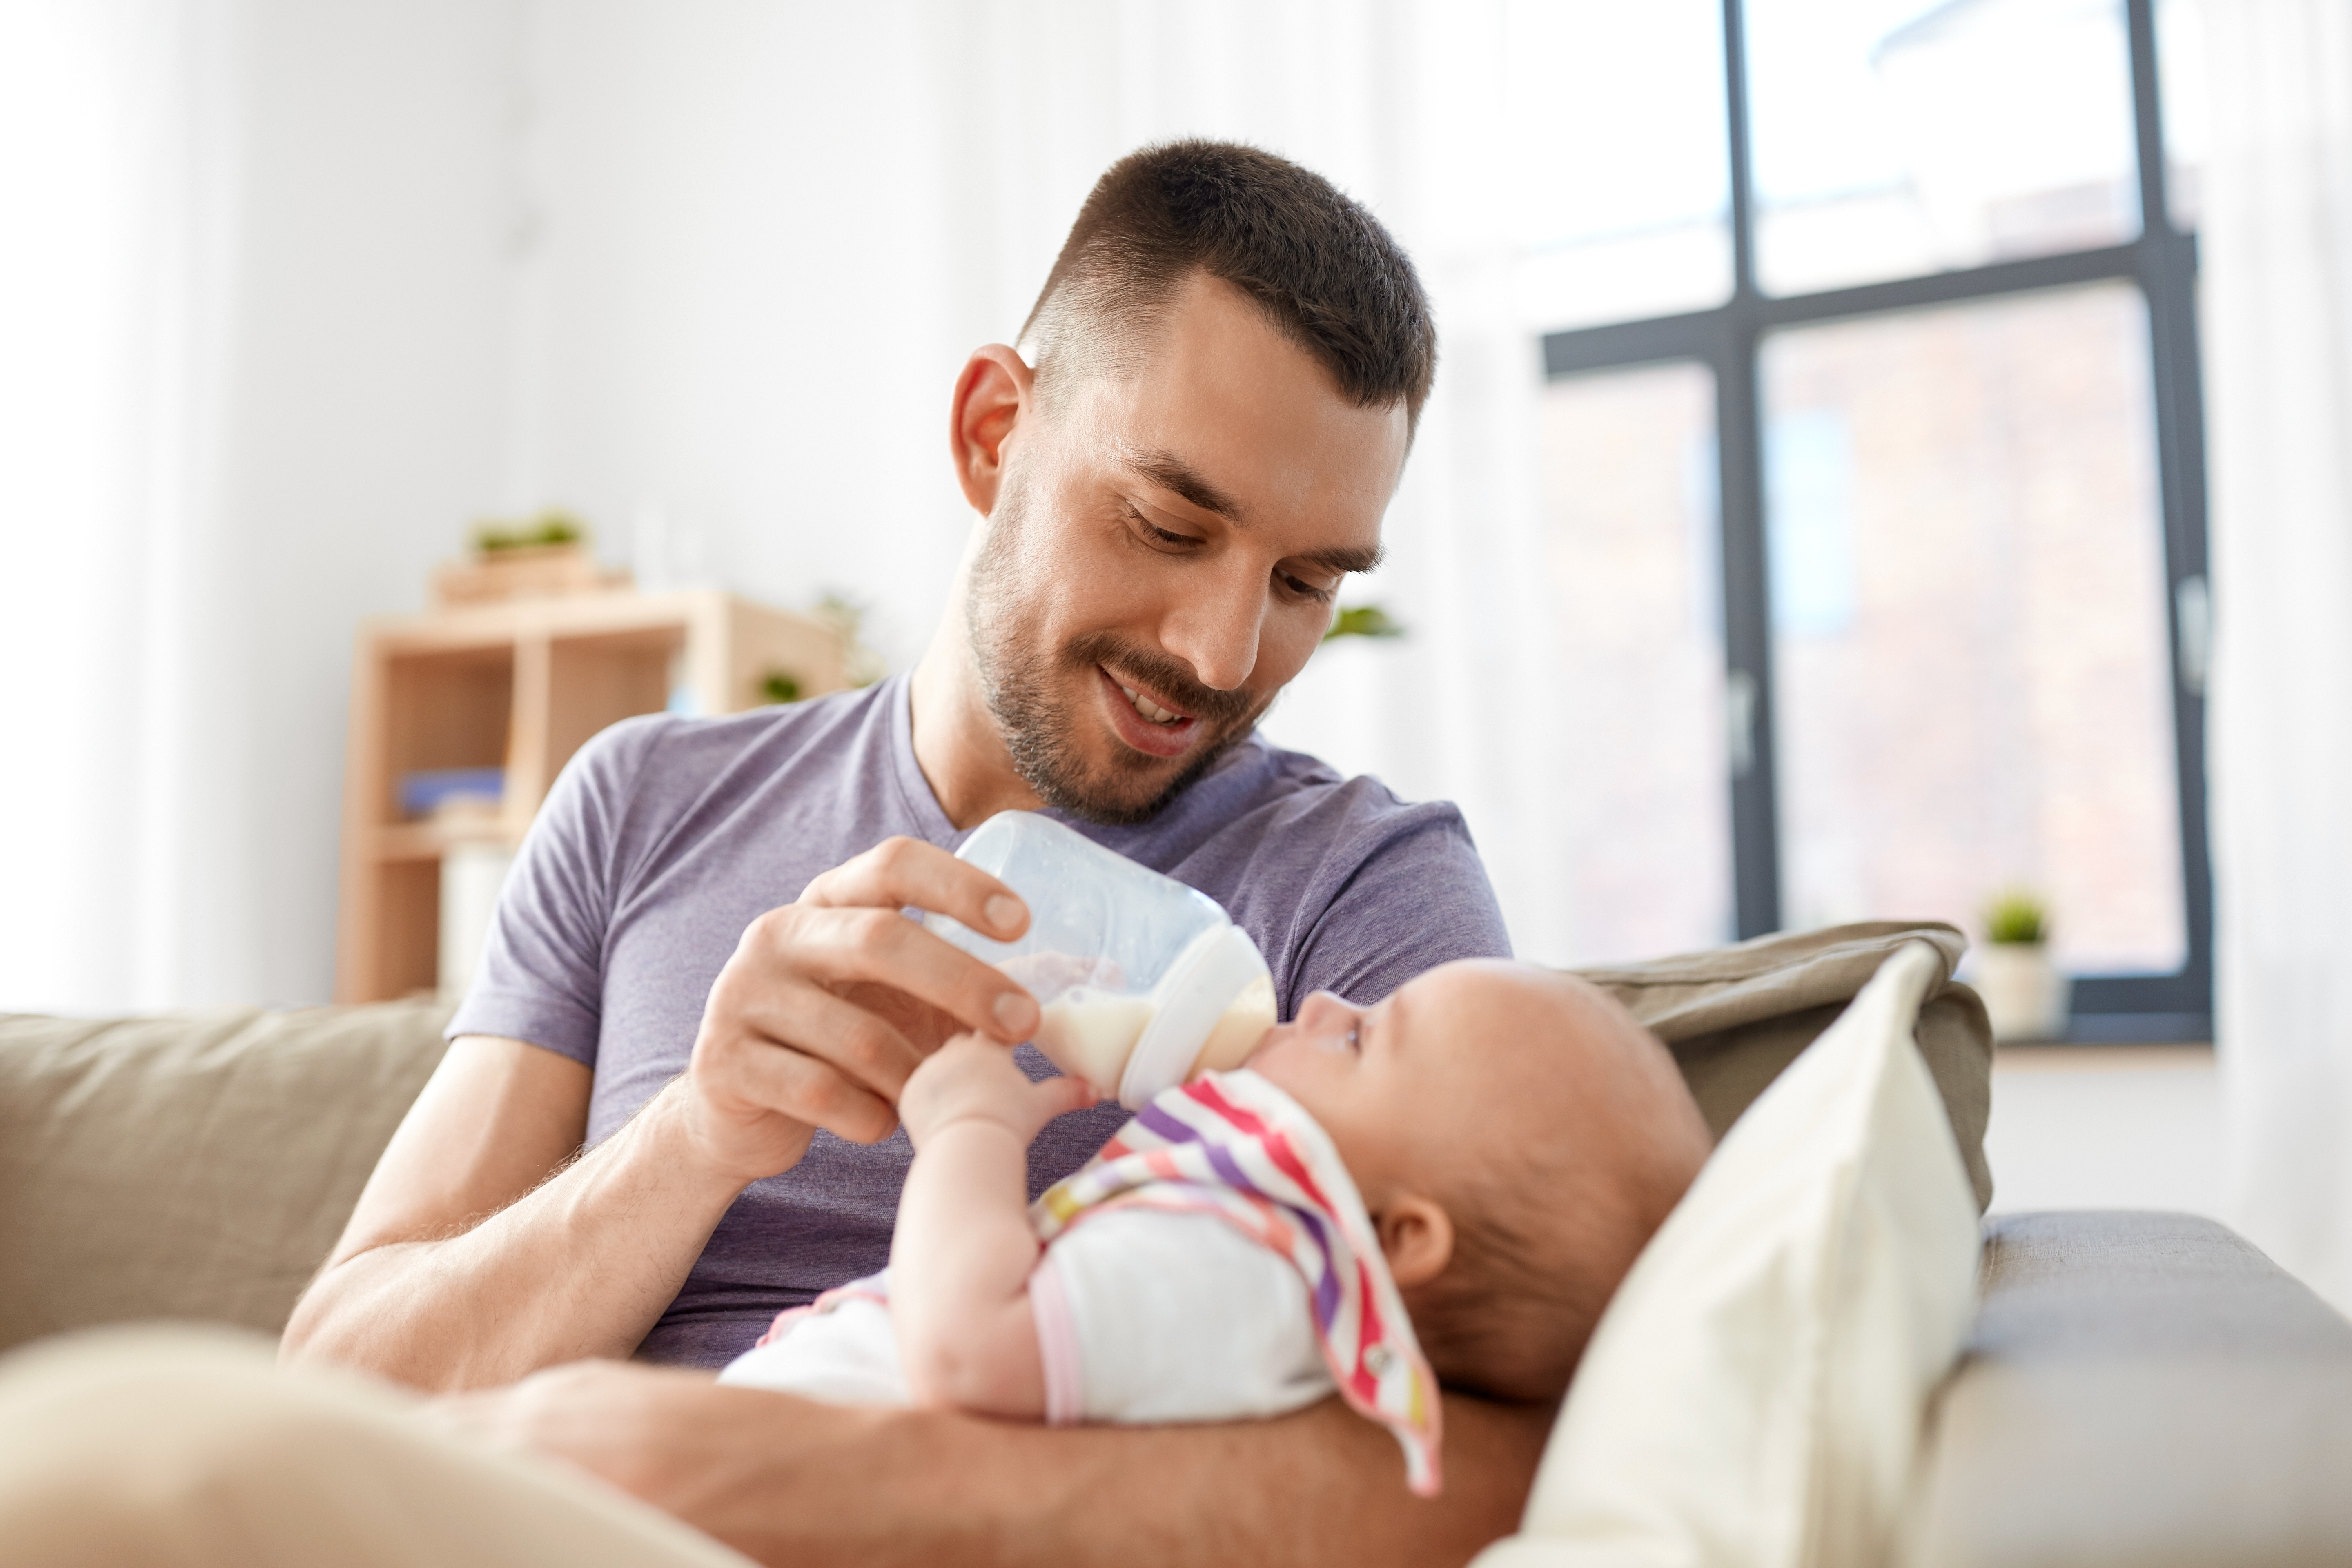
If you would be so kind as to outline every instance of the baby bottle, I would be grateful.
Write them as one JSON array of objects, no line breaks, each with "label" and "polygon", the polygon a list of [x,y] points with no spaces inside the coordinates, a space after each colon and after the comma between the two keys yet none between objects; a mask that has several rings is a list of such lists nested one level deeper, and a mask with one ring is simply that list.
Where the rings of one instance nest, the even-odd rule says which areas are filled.
[{"label": "baby bottle", "polygon": [[986,870],[1012,888],[1028,905],[1031,925],[1015,942],[997,942],[941,914],[927,915],[926,928],[1003,971],[1034,994],[1044,1014],[1034,1042],[1055,1065],[1134,1109],[1202,1071],[1236,1068],[1276,1019],[1270,972],[1253,942],[1208,896],[1101,847],[1064,825],[1033,812],[1007,810],[980,825],[957,857]]}]

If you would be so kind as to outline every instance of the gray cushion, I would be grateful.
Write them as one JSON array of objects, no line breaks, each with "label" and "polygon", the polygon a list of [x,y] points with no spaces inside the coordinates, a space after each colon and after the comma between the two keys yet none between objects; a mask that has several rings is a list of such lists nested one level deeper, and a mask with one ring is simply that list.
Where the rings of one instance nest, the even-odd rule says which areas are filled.
[{"label": "gray cushion", "polygon": [[1963,1362],[1938,1398],[1908,1563],[1917,1568],[2271,1568],[2352,1562],[2352,1325],[2241,1237],[2211,1220],[2163,1213],[2063,1213],[1999,1217],[1988,1226],[1983,1305]]},{"label": "gray cushion", "polygon": [[389,1136],[443,1054],[445,1006],[398,1003],[277,1013],[250,1009],[101,1022],[0,1016],[0,1349],[61,1328],[163,1316],[209,1319],[278,1332],[299,1292],[331,1247]]},{"label": "gray cushion", "polygon": [[1614,995],[1670,1046],[1715,1135],[1719,1136],[1775,1077],[1832,1021],[1885,959],[1908,941],[1927,942],[1942,958],[1942,970],[1923,1001],[1916,1038],[1945,1104],[1980,1211],[1990,1205],[1993,1185],[1982,1146],[1989,1116],[1992,1038],[1982,1005],[1969,988],[1950,979],[1967,941],[1956,928],[1938,922],[1874,921],[1761,938],[1736,945],[1625,966],[1574,970]]}]

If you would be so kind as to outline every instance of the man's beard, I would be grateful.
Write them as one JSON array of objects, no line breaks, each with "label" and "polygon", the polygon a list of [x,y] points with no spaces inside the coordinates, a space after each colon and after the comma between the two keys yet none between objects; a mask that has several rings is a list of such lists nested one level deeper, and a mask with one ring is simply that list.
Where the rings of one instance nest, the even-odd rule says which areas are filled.
[{"label": "man's beard", "polygon": [[[1043,650],[1020,612],[1020,539],[1026,507],[1009,486],[997,506],[971,577],[966,606],[970,643],[984,697],[1019,775],[1045,804],[1097,824],[1129,825],[1150,820],[1245,737],[1271,699],[1257,699],[1245,689],[1223,691],[1202,685],[1183,663],[1159,650],[1134,646],[1108,632],[1082,635],[1055,651]],[[1151,774],[1168,763],[1118,744],[1109,765],[1089,763],[1077,740],[1086,705],[1091,701],[1098,665],[1139,681],[1156,695],[1213,732],[1164,784],[1155,785]],[[1069,683],[1081,693],[1078,713],[1057,705],[1053,687],[1055,675],[1077,678]]]}]

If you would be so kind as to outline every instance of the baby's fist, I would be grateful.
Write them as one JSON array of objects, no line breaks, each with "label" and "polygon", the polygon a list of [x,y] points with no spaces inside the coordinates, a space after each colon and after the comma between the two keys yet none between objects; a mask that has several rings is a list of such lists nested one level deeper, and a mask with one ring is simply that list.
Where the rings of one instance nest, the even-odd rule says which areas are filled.
[{"label": "baby's fist", "polygon": [[1024,1145],[1058,1115],[1090,1106],[1099,1098],[1096,1089],[1079,1078],[1063,1076],[1032,1083],[1014,1061],[1011,1049],[974,1033],[951,1037],[915,1069],[902,1092],[898,1106],[900,1119],[918,1148],[951,1123],[970,1120],[990,1121],[1008,1128]]}]

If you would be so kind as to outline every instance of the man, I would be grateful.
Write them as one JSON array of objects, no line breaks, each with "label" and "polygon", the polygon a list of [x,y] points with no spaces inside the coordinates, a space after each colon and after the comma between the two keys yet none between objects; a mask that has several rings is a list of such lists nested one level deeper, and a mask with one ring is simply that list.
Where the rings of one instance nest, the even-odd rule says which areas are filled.
[{"label": "man", "polygon": [[[980,527],[948,616],[911,679],[728,721],[633,721],[592,742],[560,781],[521,855],[447,1058],[386,1152],[333,1256],[296,1310],[281,1351],[289,1365],[353,1367],[431,1393],[484,1390],[439,1405],[446,1426],[569,1459],[762,1560],[1456,1559],[1512,1525],[1548,1414],[1448,1401],[1448,1495],[1431,1504],[1405,1494],[1388,1438],[1334,1402],[1285,1420],[1209,1429],[1045,1431],[925,1412],[847,1411],[708,1381],[782,1308],[881,1266],[908,1151],[893,1107],[911,1068],[958,1028],[1021,1043],[1039,1016],[1028,994],[901,915],[921,908],[1010,937],[1028,917],[1010,890],[951,856],[963,833],[1000,809],[1039,809],[1217,898],[1266,952],[1285,1017],[1316,989],[1367,1003],[1439,962],[1508,952],[1500,916],[1458,816],[1266,747],[1252,727],[1318,646],[1345,574],[1370,569],[1434,364],[1434,329],[1410,262],[1373,218],[1314,174],[1252,149],[1189,142],[1139,153],[1111,168],[1085,205],[1021,339],[976,352],[954,388],[950,450]],[[1112,1107],[1063,1119],[1032,1154],[1040,1186],[1080,1164],[1120,1118]]]}]

